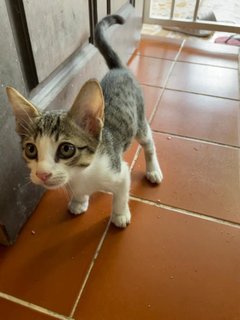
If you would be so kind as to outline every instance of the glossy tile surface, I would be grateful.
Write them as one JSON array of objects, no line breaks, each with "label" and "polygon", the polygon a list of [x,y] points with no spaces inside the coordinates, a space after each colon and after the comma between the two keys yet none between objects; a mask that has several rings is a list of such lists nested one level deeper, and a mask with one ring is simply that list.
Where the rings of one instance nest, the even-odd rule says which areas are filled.
[{"label": "glossy tile surface", "polygon": [[151,125],[153,130],[189,137],[211,141],[234,146],[240,146],[239,134],[240,118],[240,105],[239,101],[229,100],[213,97],[209,97],[202,95],[176,91],[166,90],[163,95]]},{"label": "glossy tile surface", "polygon": [[163,173],[164,179],[161,185],[152,185],[144,178],[145,168],[144,156],[142,151],[133,169],[131,194],[135,196],[183,209],[226,220],[240,223],[240,204],[239,195],[240,191],[239,174],[239,161],[240,151],[236,149],[199,142],[163,134],[154,134],[154,138],[158,156]]},{"label": "glossy tile surface", "polygon": [[178,61],[183,61],[203,64],[215,66],[233,68],[238,69],[238,62],[239,48],[235,46],[231,46],[219,44],[217,45],[213,43],[201,41],[190,41],[185,42],[184,46],[178,58]]},{"label": "glossy tile surface", "polygon": [[136,55],[136,56],[131,62],[129,66],[130,69],[137,78],[141,84],[146,84],[148,85],[161,87],[164,86],[167,79],[168,73],[173,62],[169,60],[160,59]]},{"label": "glossy tile surface", "polygon": [[240,315],[239,299],[240,295],[240,277],[237,271],[240,264],[240,256],[235,253],[239,250],[240,240],[240,230],[200,219],[176,213],[138,202],[132,202],[131,207],[133,215],[132,225],[126,230],[120,231],[112,227],[109,232],[82,296],[74,317],[77,319],[90,320],[109,319],[113,320],[132,319],[145,319],[154,320],[159,319],[170,320],[174,319],[195,320],[203,320],[238,319]]},{"label": "glossy tile surface", "polygon": [[56,191],[52,191],[46,193],[36,211],[25,226],[23,231],[18,239],[17,244],[9,248],[0,247],[0,291],[17,297],[53,311],[67,315],[70,313],[73,302],[77,296],[108,221],[111,210],[110,197],[102,194],[98,194],[92,198],[90,204],[88,212],[80,216],[74,217],[67,211],[67,200],[64,192]]},{"label": "glossy tile surface", "polygon": [[[147,119],[151,121],[157,153],[165,179],[160,186],[152,185],[144,178],[145,168],[143,153],[136,154],[139,145],[135,142],[123,158],[133,167],[130,205],[132,213],[132,222],[126,230],[120,230],[108,225],[111,209],[111,196],[98,193],[92,196],[88,212],[78,217],[72,217],[67,210],[67,195],[62,191],[46,193],[37,209],[24,227],[15,245],[8,248],[0,247],[0,291],[22,300],[25,306],[0,299],[0,318],[6,320],[50,320],[56,311],[55,318],[64,319],[71,317],[77,320],[136,320],[240,320],[240,260],[239,256],[240,238],[240,199],[239,96],[238,67],[236,63],[236,49],[202,42],[191,43],[186,41],[181,48],[181,41],[165,39],[143,40],[130,63],[130,68],[141,83],[145,99]],[[34,308],[45,308],[46,315],[28,308],[28,302],[35,304]]]},{"label": "glossy tile surface", "polygon": [[239,99],[239,91],[238,74],[238,70],[236,69],[223,68],[214,66],[203,65],[195,64],[191,64],[183,62],[177,62],[174,67],[167,84],[167,88],[172,89],[215,96],[233,99]]},{"label": "glossy tile surface", "polygon": [[183,40],[181,39],[168,39],[163,37],[155,39],[147,38],[140,42],[139,47],[137,51],[137,54],[144,56],[153,57],[160,58],[158,59],[163,59],[174,60],[181,46]]},{"label": "glossy tile surface", "polygon": [[141,86],[145,104],[145,110],[147,119],[149,120],[150,117],[155,108],[156,107],[162,92],[162,89],[145,85],[143,85]]}]

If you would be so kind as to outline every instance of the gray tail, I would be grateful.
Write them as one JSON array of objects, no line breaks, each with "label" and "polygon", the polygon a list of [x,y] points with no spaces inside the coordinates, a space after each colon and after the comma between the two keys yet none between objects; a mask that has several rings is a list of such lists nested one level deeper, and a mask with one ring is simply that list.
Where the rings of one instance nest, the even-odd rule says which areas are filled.
[{"label": "gray tail", "polygon": [[122,62],[117,54],[112,48],[107,41],[104,34],[106,29],[113,25],[114,24],[124,24],[125,21],[121,16],[117,15],[112,15],[104,18],[96,25],[95,36],[95,44],[103,56],[109,68],[110,69],[119,68],[123,68]]}]

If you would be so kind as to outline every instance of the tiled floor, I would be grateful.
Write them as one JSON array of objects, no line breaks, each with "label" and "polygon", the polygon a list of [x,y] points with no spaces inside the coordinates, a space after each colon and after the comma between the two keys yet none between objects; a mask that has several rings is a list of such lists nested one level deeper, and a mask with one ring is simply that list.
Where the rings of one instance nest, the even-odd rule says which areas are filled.
[{"label": "tiled floor", "polygon": [[15,245],[9,248],[0,247],[0,318],[6,320],[43,320],[47,319],[106,320],[240,320],[240,172],[239,109],[238,48],[199,42],[182,42],[183,40],[162,39],[162,41],[143,40],[129,66],[142,85],[146,103],[147,115],[152,127],[158,155],[164,175],[162,186],[152,186],[145,180],[143,155],[135,143],[124,157],[132,168],[131,209],[133,217],[131,225],[123,231],[109,225],[109,214],[111,210],[111,196],[98,193],[92,197],[89,212],[75,219],[67,213],[68,196],[62,191],[46,192],[36,211],[24,228]]}]

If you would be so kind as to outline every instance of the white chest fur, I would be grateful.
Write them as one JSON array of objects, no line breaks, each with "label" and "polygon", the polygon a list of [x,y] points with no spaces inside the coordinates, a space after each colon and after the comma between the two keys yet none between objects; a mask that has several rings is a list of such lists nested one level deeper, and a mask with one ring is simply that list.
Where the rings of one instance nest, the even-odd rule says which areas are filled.
[{"label": "white chest fur", "polygon": [[89,195],[97,191],[115,192],[115,186],[122,180],[122,176],[125,170],[122,168],[120,172],[114,171],[111,167],[110,161],[107,155],[96,154],[96,155],[90,166],[84,169],[74,168],[71,171],[70,181],[69,183],[74,193],[86,194]]}]

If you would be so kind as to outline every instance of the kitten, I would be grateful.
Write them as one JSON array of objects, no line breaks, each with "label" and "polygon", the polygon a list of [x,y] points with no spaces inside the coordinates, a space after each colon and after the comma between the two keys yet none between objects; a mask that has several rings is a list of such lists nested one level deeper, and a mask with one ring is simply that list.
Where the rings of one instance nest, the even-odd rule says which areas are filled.
[{"label": "kitten", "polygon": [[153,183],[160,183],[163,177],[158,162],[150,128],[146,120],[144,109],[144,103],[140,87],[132,75],[123,65],[118,56],[106,41],[104,34],[105,29],[116,23],[124,24],[123,18],[116,15],[106,17],[96,26],[96,45],[105,59],[110,70],[100,83],[95,79],[87,81],[83,86],[69,111],[47,111],[41,112],[13,88],[7,87],[7,94],[12,105],[16,120],[16,131],[20,135],[24,159],[31,171],[30,176],[33,183],[41,185],[48,189],[54,189],[66,186],[72,191],[73,197],[69,204],[69,211],[74,214],[80,214],[88,209],[89,195],[97,191],[113,192],[112,221],[116,227],[125,227],[130,223],[131,217],[128,203],[130,184],[130,175],[128,166],[123,160],[123,153],[129,147],[134,137],[141,144],[144,150],[146,162],[146,178]]}]

